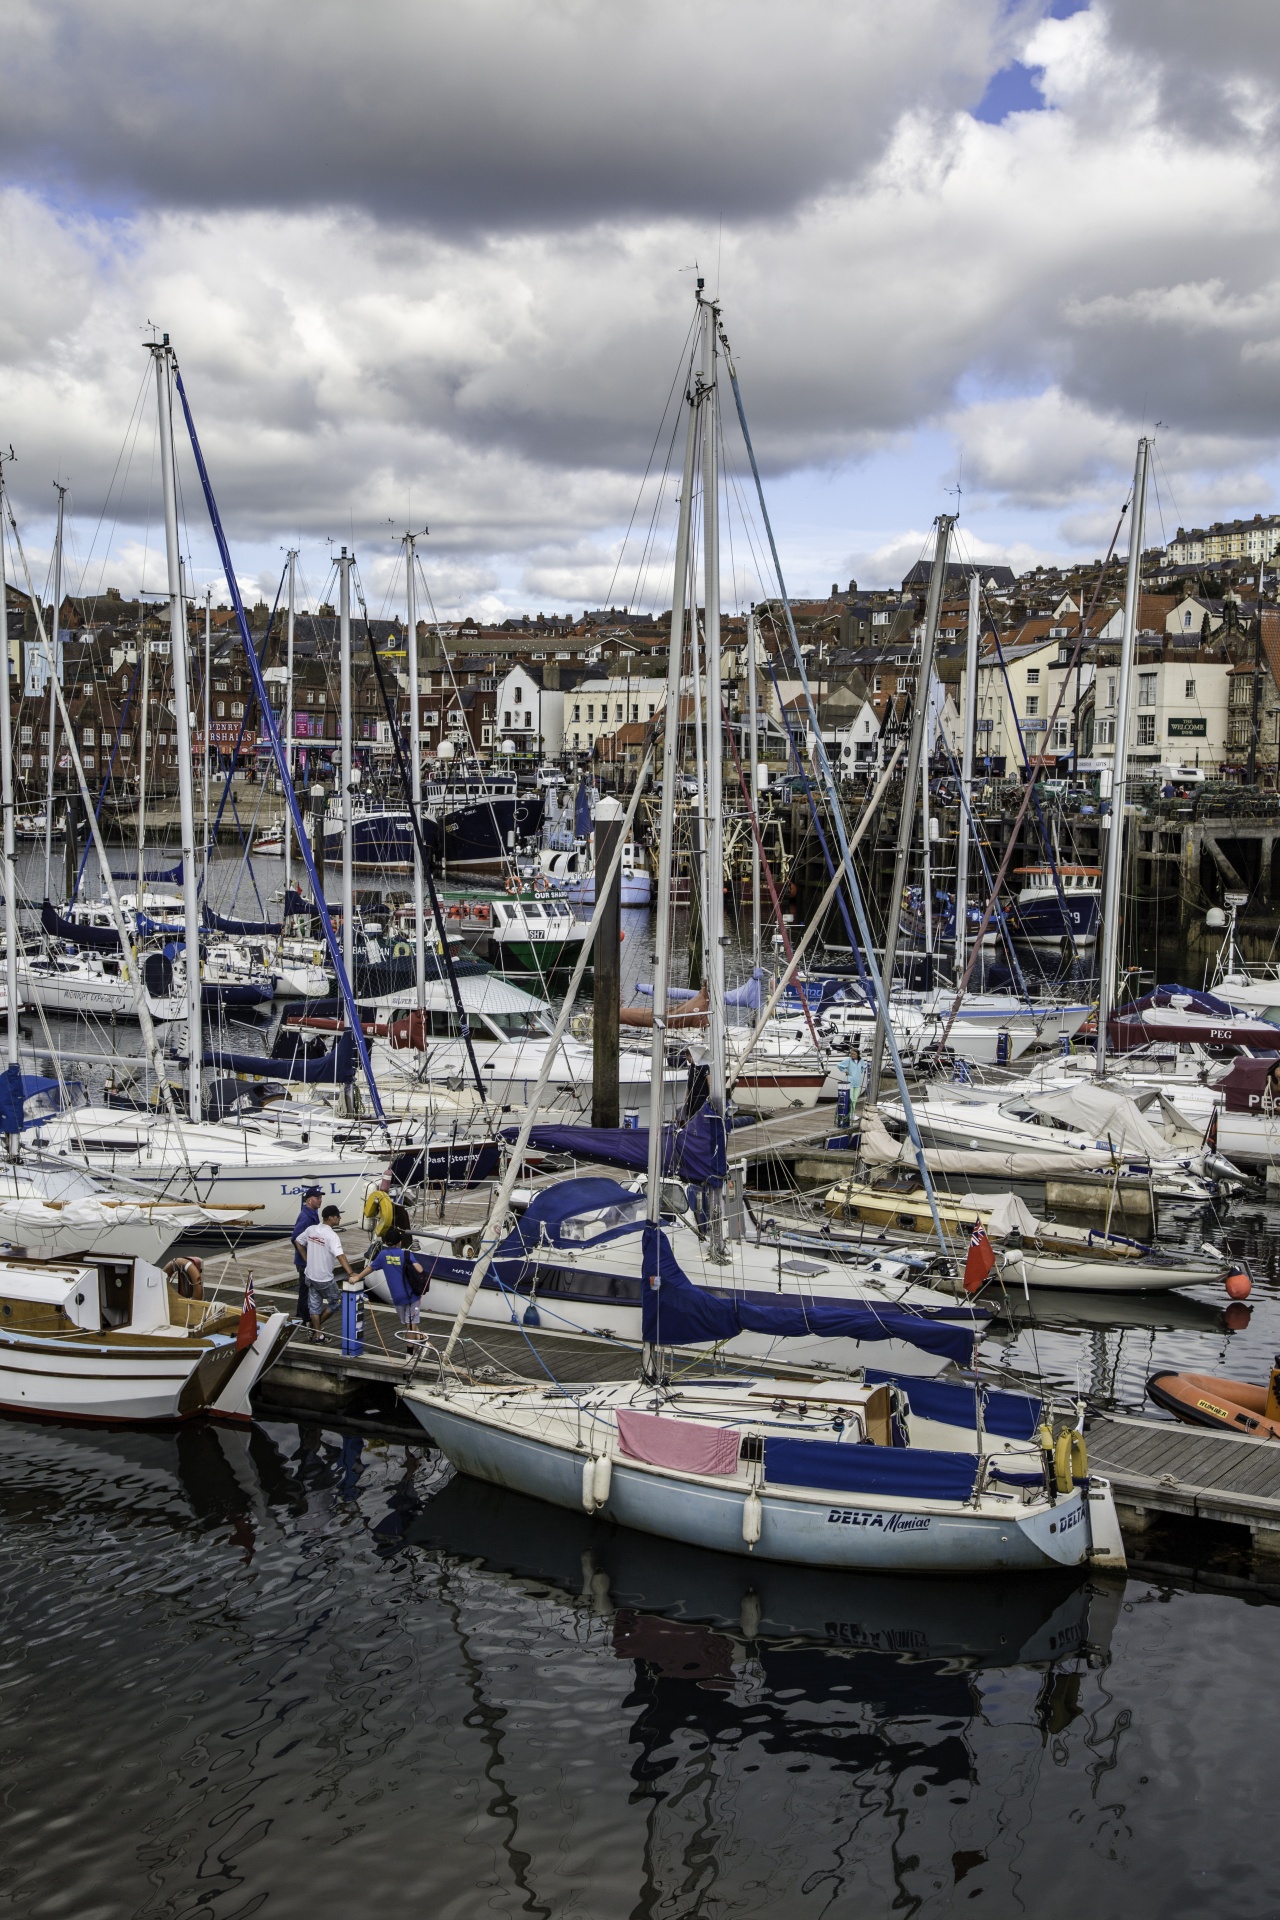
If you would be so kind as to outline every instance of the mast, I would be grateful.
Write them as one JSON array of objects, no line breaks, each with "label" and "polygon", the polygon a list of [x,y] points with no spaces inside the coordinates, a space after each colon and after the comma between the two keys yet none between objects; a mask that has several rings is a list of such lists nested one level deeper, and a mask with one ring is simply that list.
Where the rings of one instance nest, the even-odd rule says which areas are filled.
[{"label": "mast", "polygon": [[[922,876],[924,947],[927,976],[929,972],[933,950],[932,871],[930,793],[929,789],[930,763],[929,742],[926,735],[925,750],[921,770],[922,833],[923,849]],[[926,715],[926,731],[929,724]]]},{"label": "mast", "polygon": [[[753,816],[758,816],[759,798],[759,740],[758,691],[756,675],[756,618],[753,606],[747,620],[749,759],[750,804]],[[762,967],[760,893],[762,877],[758,832],[753,831],[751,838],[752,878],[751,955],[753,973]]]},{"label": "mast", "polygon": [[[4,483],[3,466],[0,462],[0,804],[3,810],[2,858],[6,950],[5,955],[7,1064],[15,1067],[19,1060],[18,989],[18,937],[14,810],[13,739],[11,724],[7,580],[4,562],[3,493]],[[6,1144],[11,1157],[16,1157],[18,1138],[10,1135]]]},{"label": "mast", "polygon": [[[49,746],[44,843],[44,880],[43,897],[48,901],[51,896],[51,882],[55,771],[56,767],[57,709],[56,694],[51,683],[49,697]],[[55,489],[58,495],[56,532],[54,549],[52,639],[50,666],[51,682],[61,671],[60,623],[65,487],[55,482]],[[68,804],[67,832],[70,832],[70,808]]]},{"label": "mast", "polygon": [[914,802],[921,771],[923,739],[926,730],[929,689],[932,673],[949,538],[957,516],[940,514],[934,522],[937,530],[935,552],[926,603],[926,614],[916,684],[909,751],[903,787],[895,865],[885,938],[879,1000],[867,1082],[868,1103],[873,1104],[879,1096],[886,1021],[891,1002],[902,909],[915,821]]},{"label": "mast", "polygon": [[[188,638],[182,590],[176,503],[175,454],[172,431],[170,384],[173,357],[167,333],[160,344],[151,346],[156,372],[160,436],[160,452],[166,544],[170,631],[176,728],[179,745],[177,759],[184,914],[184,941],[187,1008],[188,1092],[190,1119],[201,1120],[201,1060],[202,1052],[199,905],[196,867]],[[140,889],[138,911],[143,906]]]},{"label": "mast", "polygon": [[[651,1082],[647,1180],[647,1218],[652,1225],[660,1225],[665,1073],[665,1036],[671,953],[670,903],[681,676],[687,596],[691,516],[697,434],[697,407],[691,394],[686,396],[688,415],[675,554],[667,684],[665,697],[654,971],[653,1034],[651,1049]],[[601,881],[597,877],[597,909],[601,902]]]},{"label": "mast", "polygon": [[343,924],[343,959],[348,979],[353,980],[354,940],[352,765],[350,578],[352,559],[343,546],[338,562],[340,585],[339,614],[340,668],[340,773],[342,846],[341,901]]},{"label": "mast", "polygon": [[961,798],[958,834],[956,898],[955,907],[955,964],[957,981],[961,978],[966,962],[966,949],[970,836],[969,820],[971,812],[977,702],[980,605],[980,586],[976,567],[970,572],[966,656],[964,708],[962,723]]},{"label": "mast", "polygon": [[[284,748],[287,779],[292,784],[294,769],[294,652],[295,630],[295,575],[297,550],[289,550],[287,556],[288,575],[287,594],[286,635],[285,739]],[[286,913],[288,899],[292,886],[292,865],[293,831],[286,798],[286,805],[283,822],[284,886]]]},{"label": "mast", "polygon": [[138,645],[142,654],[141,695],[141,725],[138,761],[138,806],[136,836],[136,911],[140,909],[143,887],[145,847],[146,772],[151,742],[150,721],[150,671],[151,643],[146,628],[144,615],[140,606],[138,626]]},{"label": "mast", "polygon": [[[416,534],[405,532],[406,560],[407,654],[410,719],[409,734],[410,760],[410,800],[415,822],[420,824],[422,819],[421,721],[415,582]],[[412,835],[415,981],[418,1010],[425,1009],[426,995],[424,874],[417,828]],[[448,938],[443,926],[440,931],[441,940]]]},{"label": "mast", "polygon": [[[703,531],[706,765],[706,843],[704,914],[704,970],[708,985],[709,1109],[723,1121],[726,1111],[723,786],[723,735],[721,674],[717,366],[717,305],[703,301],[699,292],[699,304],[702,309],[702,361],[699,400],[702,464]],[[711,1229],[713,1255],[720,1251],[723,1239],[723,1193],[714,1190]]]},{"label": "mast", "polygon": [[211,694],[210,690],[211,670],[211,587],[207,585],[205,600],[203,679],[203,748],[202,839],[206,868],[210,855],[209,840],[210,818],[210,754]]},{"label": "mast", "polygon": [[1138,443],[1133,486],[1133,505],[1123,618],[1111,787],[1111,807],[1105,864],[1103,915],[1103,940],[1097,1021],[1096,1066],[1099,1075],[1105,1071],[1107,1046],[1106,1025],[1116,1002],[1120,904],[1123,863],[1129,703],[1140,591],[1140,574],[1150,442],[1144,436]]}]

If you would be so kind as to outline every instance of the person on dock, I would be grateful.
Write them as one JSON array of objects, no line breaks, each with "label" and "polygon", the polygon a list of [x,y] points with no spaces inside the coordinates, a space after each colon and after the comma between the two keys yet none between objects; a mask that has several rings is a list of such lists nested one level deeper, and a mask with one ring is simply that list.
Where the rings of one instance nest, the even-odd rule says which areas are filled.
[{"label": "person on dock", "polygon": [[298,1239],[310,1227],[320,1225],[320,1208],[324,1190],[318,1185],[311,1185],[302,1192],[300,1210],[291,1233],[294,1249],[295,1268],[298,1278],[298,1291],[296,1317],[300,1323],[306,1323],[310,1316],[304,1253],[298,1249]]},{"label": "person on dock", "polygon": [[350,1278],[357,1278],[356,1273],[342,1246],[338,1231],[341,1218],[340,1209],[332,1204],[324,1208],[318,1223],[308,1227],[293,1243],[305,1255],[309,1313],[313,1340],[323,1340],[323,1323],[340,1307],[341,1294],[335,1275],[339,1264]]},{"label": "person on dock", "polygon": [[418,1345],[421,1339],[419,1328],[422,1295],[428,1286],[428,1276],[420,1257],[405,1244],[401,1229],[393,1224],[387,1230],[381,1246],[356,1278],[364,1281],[371,1272],[378,1271],[383,1276],[403,1330],[406,1347]]}]

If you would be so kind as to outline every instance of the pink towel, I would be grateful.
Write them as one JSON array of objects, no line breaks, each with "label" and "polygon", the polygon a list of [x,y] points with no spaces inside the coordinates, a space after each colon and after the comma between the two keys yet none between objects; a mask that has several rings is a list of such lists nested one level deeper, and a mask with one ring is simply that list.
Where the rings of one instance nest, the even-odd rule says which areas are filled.
[{"label": "pink towel", "polygon": [[646,1463],[687,1472],[723,1476],[734,1475],[738,1469],[739,1435],[737,1431],[678,1419],[631,1411],[619,1411],[617,1417],[621,1453]]}]

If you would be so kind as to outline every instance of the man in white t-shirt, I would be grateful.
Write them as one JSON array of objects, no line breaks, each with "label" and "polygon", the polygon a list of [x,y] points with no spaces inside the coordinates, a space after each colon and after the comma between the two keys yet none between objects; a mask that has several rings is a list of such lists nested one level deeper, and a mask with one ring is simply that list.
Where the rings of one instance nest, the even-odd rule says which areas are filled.
[{"label": "man in white t-shirt", "polygon": [[335,1204],[324,1208],[319,1224],[308,1227],[293,1243],[305,1259],[305,1272],[313,1340],[321,1340],[323,1322],[339,1308],[340,1288],[336,1280],[336,1269],[340,1265],[349,1277],[354,1277],[354,1270],[344,1251],[339,1236],[340,1210]]}]

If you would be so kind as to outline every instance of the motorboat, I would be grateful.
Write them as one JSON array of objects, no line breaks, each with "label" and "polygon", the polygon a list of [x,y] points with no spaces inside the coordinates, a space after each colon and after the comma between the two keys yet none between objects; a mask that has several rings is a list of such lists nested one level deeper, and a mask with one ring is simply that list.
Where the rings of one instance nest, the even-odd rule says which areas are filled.
[{"label": "motorboat", "polygon": [[1107,1045],[1113,1052],[1125,1052],[1155,1041],[1192,1041],[1211,1048],[1248,1049],[1255,1052],[1280,1051],[1280,1026],[1252,1013],[1239,1013],[1222,998],[1175,985],[1161,986],[1120,1010],[1107,1022]]},{"label": "motorboat", "polygon": [[1280,1402],[1277,1398],[1275,1369],[1267,1384],[1257,1385],[1213,1375],[1163,1370],[1151,1375],[1146,1384],[1146,1392],[1154,1402],[1184,1423],[1231,1432],[1246,1438],[1280,1440]]},{"label": "motorboat", "polygon": [[141,1258],[76,1257],[45,1261],[0,1253],[0,1411],[84,1421],[171,1422],[202,1414],[247,1422],[252,1388],[281,1352],[293,1327],[285,1313],[276,1310],[259,1321],[255,1311],[217,1301],[184,1299],[160,1268]]},{"label": "motorboat", "polygon": [[400,1389],[403,1403],[459,1472],[648,1534],[761,1561],[868,1572],[925,1573],[1043,1571],[1086,1565],[1124,1567],[1124,1553],[1109,1482],[1087,1474],[1083,1440],[1067,1436],[1065,1469],[1048,1472],[1041,1443],[1042,1405],[1028,1396],[868,1372],[859,1378],[805,1385],[765,1373],[738,1379],[596,1386],[579,1391],[537,1384],[483,1387],[447,1376]]},{"label": "motorboat", "polygon": [[492,902],[487,955],[492,964],[503,971],[548,977],[573,970],[588,934],[588,922],[578,919],[568,900],[548,891],[540,895],[497,897]]},{"label": "motorboat", "polygon": [[[906,999],[896,998],[891,1003],[891,1018],[897,1043],[906,1056],[914,1060],[941,1044],[945,1031],[947,1048],[955,1055],[978,1065],[991,1066],[1017,1061],[1039,1041],[1034,1026],[1008,1025],[988,1019],[970,1020],[962,1013],[947,1027],[950,1007],[938,1012],[928,1011]],[[829,999],[821,1008],[817,1027],[823,1040],[870,1046],[876,1015],[863,999]],[[786,1022],[793,1031],[804,1022],[791,1014]]]},{"label": "motorboat", "polygon": [[[797,1308],[805,1324],[784,1334],[738,1327],[719,1349],[732,1360],[848,1369],[874,1359],[908,1372],[933,1373],[968,1358],[990,1315],[926,1283],[931,1259],[907,1252],[810,1256],[745,1232],[717,1250],[687,1211],[669,1222],[670,1244],[691,1284],[704,1298]],[[588,1333],[639,1346],[642,1339],[644,1189],[593,1175],[554,1182],[533,1195],[498,1247],[471,1311],[473,1320],[503,1325],[536,1324],[551,1332]],[[456,1231],[428,1229],[416,1236],[416,1246],[426,1257],[431,1286],[423,1304],[434,1314],[453,1314],[465,1295],[482,1236],[472,1228]],[[818,1330],[842,1313],[846,1330],[837,1336]]]}]

